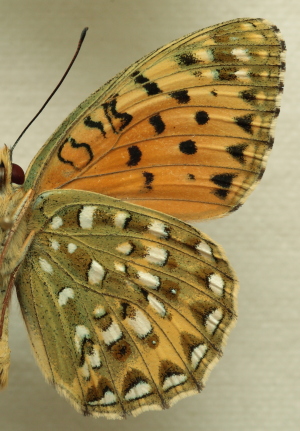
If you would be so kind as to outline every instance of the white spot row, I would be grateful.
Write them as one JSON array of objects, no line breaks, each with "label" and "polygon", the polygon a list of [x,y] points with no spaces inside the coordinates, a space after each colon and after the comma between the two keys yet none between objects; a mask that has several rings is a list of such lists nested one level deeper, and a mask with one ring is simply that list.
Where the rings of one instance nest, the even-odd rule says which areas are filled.
[{"label": "white spot row", "polygon": [[216,295],[220,297],[223,296],[225,283],[223,279],[219,274],[214,273],[208,276],[208,286]]},{"label": "white spot row", "polygon": [[105,343],[108,347],[109,346],[113,344],[123,337],[123,335],[121,330],[118,324],[117,323],[113,321],[109,327],[104,331],[102,331],[102,335]]},{"label": "white spot row", "polygon": [[168,253],[165,249],[157,247],[149,246],[151,247],[147,247],[147,254],[145,257],[145,258],[149,263],[153,263],[158,265],[161,266],[165,265],[166,262],[168,257]]},{"label": "white spot row", "polygon": [[142,339],[152,332],[152,326],[150,322],[143,312],[140,310],[135,310],[135,314],[134,317],[127,317],[127,319],[126,319],[128,323],[133,329],[137,336]]},{"label": "white spot row", "polygon": [[151,273],[143,271],[139,271],[138,270],[137,275],[141,284],[146,287],[157,290],[160,285],[160,281],[159,277],[151,274]]},{"label": "white spot row", "polygon": [[210,246],[203,240],[200,240],[202,241],[195,246],[196,250],[202,254],[210,256],[212,256],[212,250]]},{"label": "white spot row", "polygon": [[167,391],[172,388],[182,384],[187,380],[187,376],[184,374],[173,374],[173,375],[166,377],[163,384],[163,390],[166,391]]},{"label": "white spot row", "polygon": [[216,309],[210,313],[207,317],[206,319],[205,326],[206,329],[209,334],[213,334],[219,325],[221,320],[223,316],[222,310],[220,309]]},{"label": "white spot row", "polygon": [[122,229],[125,227],[127,220],[131,218],[130,214],[126,211],[120,211],[116,213],[114,217],[114,222],[115,226]]},{"label": "white spot row", "polygon": [[232,56],[233,55],[239,60],[243,62],[245,62],[249,61],[251,57],[250,56],[245,48],[234,48],[231,52]]},{"label": "white spot row", "polygon": [[162,222],[157,220],[153,220],[148,226],[148,229],[150,233],[159,238],[167,238],[169,234],[168,234],[167,230],[167,226]]},{"label": "white spot row", "polygon": [[[56,252],[60,247],[60,245],[58,241],[56,240],[51,240],[51,246]],[[67,247],[69,253],[72,254],[77,248],[77,246],[73,243],[69,243]]]},{"label": "white spot row", "polygon": [[116,247],[116,250],[123,254],[128,255],[132,252],[133,248],[133,247],[129,242],[125,242],[120,244]]},{"label": "white spot row", "polygon": [[97,208],[96,206],[88,206],[88,205],[83,207],[79,214],[79,224],[82,229],[92,229],[93,225],[94,214]]},{"label": "white spot row", "polygon": [[192,367],[195,371],[196,370],[207,351],[208,349],[208,347],[204,344],[200,344],[194,348],[191,353],[191,361]]},{"label": "white spot row", "polygon": [[58,302],[60,306],[62,306],[66,305],[69,299],[74,299],[74,290],[71,288],[66,287],[59,292],[58,297]]},{"label": "white spot row", "polygon": [[88,272],[88,282],[93,285],[99,283],[103,280],[105,275],[105,271],[102,265],[96,261],[94,260],[92,260],[89,271]]},{"label": "white spot row", "polygon": [[78,352],[80,352],[83,340],[91,338],[90,337],[90,332],[88,328],[83,325],[77,325],[75,329],[75,335],[74,339],[76,348]]},{"label": "white spot row", "polygon": [[124,397],[126,401],[131,401],[139,399],[151,394],[152,390],[150,384],[142,380],[137,383],[131,388],[129,390],[125,395],[125,397]]},{"label": "white spot row", "polygon": [[149,294],[148,294],[147,298],[151,307],[162,317],[165,317],[166,314],[166,310],[163,303],[156,299],[153,295]]}]

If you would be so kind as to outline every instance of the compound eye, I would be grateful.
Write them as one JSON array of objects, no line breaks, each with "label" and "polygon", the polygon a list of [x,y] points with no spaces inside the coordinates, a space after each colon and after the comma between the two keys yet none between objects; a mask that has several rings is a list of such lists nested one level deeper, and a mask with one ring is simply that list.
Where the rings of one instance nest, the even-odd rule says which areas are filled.
[{"label": "compound eye", "polygon": [[25,175],[23,170],[19,165],[12,163],[12,170],[11,181],[16,184],[21,185],[23,185],[25,180]]}]

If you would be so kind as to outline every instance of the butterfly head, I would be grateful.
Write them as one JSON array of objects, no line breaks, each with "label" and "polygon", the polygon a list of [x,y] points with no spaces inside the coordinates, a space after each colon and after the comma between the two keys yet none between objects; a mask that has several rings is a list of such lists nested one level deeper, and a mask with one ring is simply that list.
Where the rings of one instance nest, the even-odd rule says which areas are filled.
[{"label": "butterfly head", "polygon": [[21,167],[11,162],[11,150],[5,145],[0,151],[0,217],[0,228],[5,231],[11,228],[12,222],[10,215],[10,206],[9,202],[14,202],[13,196],[20,185],[24,183],[25,176],[23,171]]}]

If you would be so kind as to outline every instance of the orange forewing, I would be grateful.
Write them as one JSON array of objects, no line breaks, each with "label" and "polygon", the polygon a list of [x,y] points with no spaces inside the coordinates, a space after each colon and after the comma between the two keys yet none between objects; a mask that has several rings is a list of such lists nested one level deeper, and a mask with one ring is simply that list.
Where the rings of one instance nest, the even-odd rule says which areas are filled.
[{"label": "orange forewing", "polygon": [[46,147],[51,144],[50,156],[41,162],[41,167],[35,189],[37,193],[55,188],[89,190],[126,200],[185,219],[201,219],[221,216],[234,209],[243,201],[262,175],[267,153],[272,143],[272,127],[277,114],[278,94],[282,86],[282,56],[283,46],[273,27],[264,20],[233,20],[210,31],[208,36],[205,30],[178,40],[139,61],[92,96],[92,101],[83,109],[77,109],[66,121],[58,139],[52,137]]}]

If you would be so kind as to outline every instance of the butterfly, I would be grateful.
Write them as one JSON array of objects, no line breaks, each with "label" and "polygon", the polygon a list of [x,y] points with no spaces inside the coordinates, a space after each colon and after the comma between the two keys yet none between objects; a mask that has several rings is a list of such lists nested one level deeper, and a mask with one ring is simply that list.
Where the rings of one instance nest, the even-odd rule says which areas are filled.
[{"label": "butterfly", "polygon": [[119,419],[148,410],[167,408],[180,399],[201,391],[210,371],[220,358],[228,335],[236,320],[237,279],[221,247],[182,220],[203,220],[222,216],[238,209],[262,177],[268,154],[272,146],[274,122],[279,112],[279,100],[283,89],[284,57],[285,45],[277,28],[263,19],[234,19],[185,36],[149,54],[126,69],[85,100],[62,124],[40,150],[30,165],[24,179],[19,167],[11,162],[11,150],[5,146],[0,153],[0,184],[1,292],[0,386],[6,386],[9,365],[8,328],[8,308],[11,290],[14,284],[37,361],[46,379],[82,413]]}]

